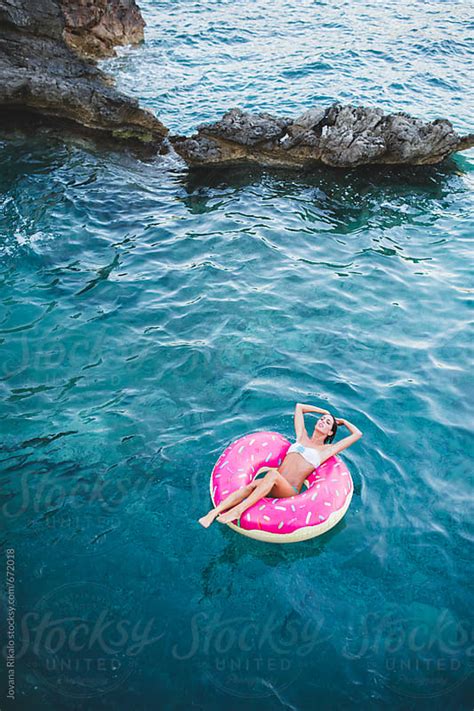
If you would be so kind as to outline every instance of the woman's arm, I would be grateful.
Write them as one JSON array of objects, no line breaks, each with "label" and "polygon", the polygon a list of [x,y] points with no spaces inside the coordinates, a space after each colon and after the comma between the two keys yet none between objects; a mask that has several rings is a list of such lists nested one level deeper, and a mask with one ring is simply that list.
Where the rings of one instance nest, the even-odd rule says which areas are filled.
[{"label": "woman's arm", "polygon": [[328,410],[327,410],[310,405],[300,404],[302,403],[297,403],[295,408],[294,421],[295,431],[297,439],[300,439],[302,435],[307,435],[304,422],[304,412],[315,412],[323,414],[328,414]]},{"label": "woman's arm", "polygon": [[315,406],[297,403],[296,407],[302,408],[302,412],[305,413],[310,412],[314,412],[322,414],[329,414],[329,410],[321,408]]},{"label": "woman's arm", "polygon": [[349,430],[351,434],[348,436],[333,444],[326,446],[330,447],[331,457],[337,454],[350,446],[362,437],[362,432],[353,424],[346,420],[342,418],[336,418],[336,422],[338,426],[346,426]]}]

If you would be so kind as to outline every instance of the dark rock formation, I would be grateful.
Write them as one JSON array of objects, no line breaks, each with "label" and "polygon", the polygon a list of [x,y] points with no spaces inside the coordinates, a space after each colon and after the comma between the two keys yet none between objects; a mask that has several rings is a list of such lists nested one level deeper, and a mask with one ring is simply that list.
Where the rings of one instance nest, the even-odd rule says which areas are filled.
[{"label": "dark rock formation", "polygon": [[474,133],[464,137],[459,137],[448,120],[439,118],[428,124],[402,112],[386,115],[379,109],[334,104],[326,109],[310,109],[296,119],[275,117],[267,113],[246,113],[237,108],[230,110],[216,123],[198,125],[198,132],[191,137],[170,136],[169,141],[180,156],[191,166],[226,163],[249,162],[265,166],[300,167],[317,164],[348,168],[369,164],[403,164],[418,165],[438,163],[451,154],[474,146]]},{"label": "dark rock formation", "polygon": [[[67,16],[70,24],[73,17],[82,16],[78,9],[86,2],[61,0],[0,0],[0,117],[3,124],[13,117],[23,116],[41,116],[55,122],[67,121],[90,132],[132,141],[139,141],[159,146],[168,131],[151,112],[140,108],[137,101],[113,89],[113,80],[97,68],[93,62],[82,59],[65,43],[64,34],[72,37],[72,24],[66,25],[63,9],[67,5],[74,10]],[[113,5],[128,8],[133,4],[127,0],[115,0]],[[131,14],[117,24],[124,28],[129,28]],[[131,36],[132,30],[124,29],[119,38]],[[111,19],[106,19],[105,27],[112,27]],[[140,22],[137,33],[144,29]],[[81,23],[79,37],[85,25]]]},{"label": "dark rock formation", "polygon": [[60,0],[60,4],[65,20],[65,27],[63,36],[68,45],[72,48],[81,56],[87,58],[97,58],[115,56],[114,45],[136,44],[143,41],[145,23],[134,0],[78,0]]},{"label": "dark rock formation", "polygon": [[326,109],[310,109],[296,119],[274,116],[268,113],[246,113],[236,108],[227,112],[219,122],[201,125],[193,136],[172,136],[164,140],[169,131],[151,112],[140,108],[137,101],[117,91],[112,78],[99,70],[92,58],[111,56],[115,44],[134,43],[142,41],[144,24],[134,0],[0,0],[0,124],[30,121],[37,116],[48,123],[74,126],[84,132],[147,145],[149,151],[174,149],[190,166],[249,162],[264,166],[301,167],[320,165],[349,168],[367,164],[421,165],[438,163],[451,154],[474,146],[474,133],[460,138],[446,118],[425,123],[402,112],[386,115],[379,109],[334,104]]}]

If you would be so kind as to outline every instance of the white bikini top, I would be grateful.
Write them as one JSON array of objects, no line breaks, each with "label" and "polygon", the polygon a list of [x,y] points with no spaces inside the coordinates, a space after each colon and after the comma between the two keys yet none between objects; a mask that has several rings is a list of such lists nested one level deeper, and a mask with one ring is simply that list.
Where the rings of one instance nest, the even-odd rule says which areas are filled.
[{"label": "white bikini top", "polygon": [[297,441],[288,448],[287,453],[296,452],[300,454],[310,463],[316,468],[321,464],[319,453],[313,448],[305,446],[298,441]]}]

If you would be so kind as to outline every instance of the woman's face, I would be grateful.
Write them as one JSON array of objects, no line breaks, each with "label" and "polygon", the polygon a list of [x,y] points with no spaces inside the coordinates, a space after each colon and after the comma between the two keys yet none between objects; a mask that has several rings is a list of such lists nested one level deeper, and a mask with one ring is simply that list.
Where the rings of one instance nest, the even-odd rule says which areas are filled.
[{"label": "woman's face", "polygon": [[315,427],[316,431],[327,436],[332,434],[333,428],[333,419],[331,415],[323,414],[318,420]]}]

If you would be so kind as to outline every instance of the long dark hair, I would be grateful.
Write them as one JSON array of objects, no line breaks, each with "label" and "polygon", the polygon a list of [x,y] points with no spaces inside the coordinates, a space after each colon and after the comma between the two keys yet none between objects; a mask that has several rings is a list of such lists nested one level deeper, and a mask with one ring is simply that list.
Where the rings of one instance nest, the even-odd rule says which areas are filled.
[{"label": "long dark hair", "polygon": [[335,416],[331,413],[329,413],[331,416],[333,420],[333,424],[332,429],[333,430],[332,434],[327,436],[324,441],[324,444],[327,444],[332,443],[336,435],[337,431],[337,427],[338,427]]}]

